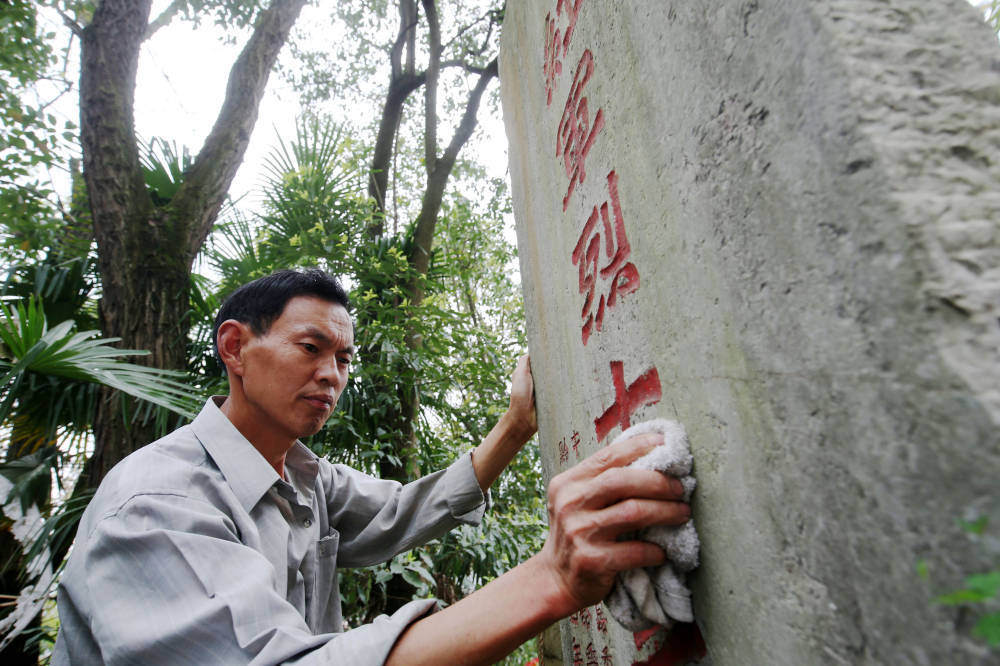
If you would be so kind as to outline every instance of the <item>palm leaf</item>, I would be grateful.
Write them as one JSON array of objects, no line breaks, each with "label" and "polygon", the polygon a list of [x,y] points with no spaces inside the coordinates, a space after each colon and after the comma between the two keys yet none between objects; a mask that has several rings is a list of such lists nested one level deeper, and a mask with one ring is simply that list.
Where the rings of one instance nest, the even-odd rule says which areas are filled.
[{"label": "palm leaf", "polygon": [[28,373],[33,373],[72,380],[106,385],[192,419],[198,407],[188,385],[182,382],[185,373],[152,368],[122,361],[119,357],[149,354],[142,350],[121,349],[110,346],[118,338],[101,338],[98,331],[73,332],[74,324],[69,320],[49,329],[40,302],[31,297],[26,305],[19,303],[14,311],[0,304],[0,336],[6,348],[6,359],[0,360],[0,390],[4,394],[0,406],[0,422],[6,421]]}]

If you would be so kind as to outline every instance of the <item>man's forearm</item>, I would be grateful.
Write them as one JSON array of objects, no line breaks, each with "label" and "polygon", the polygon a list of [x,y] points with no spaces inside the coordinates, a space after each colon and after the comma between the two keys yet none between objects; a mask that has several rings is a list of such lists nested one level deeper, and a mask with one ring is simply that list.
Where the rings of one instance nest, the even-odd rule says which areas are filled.
[{"label": "man's forearm", "polygon": [[500,419],[480,445],[473,450],[472,463],[476,477],[484,494],[527,441],[533,436],[535,429],[529,424],[520,421],[508,411]]},{"label": "man's forearm", "polygon": [[536,555],[459,602],[414,623],[400,637],[386,661],[386,665],[453,664],[471,665],[495,663],[553,623],[577,609],[541,562],[541,556]]},{"label": "man's forearm", "polygon": [[476,477],[484,494],[521,448],[537,431],[537,423],[535,410],[533,381],[530,369],[530,360],[526,354],[519,358],[512,377],[509,408],[482,442],[473,452],[473,465]]}]

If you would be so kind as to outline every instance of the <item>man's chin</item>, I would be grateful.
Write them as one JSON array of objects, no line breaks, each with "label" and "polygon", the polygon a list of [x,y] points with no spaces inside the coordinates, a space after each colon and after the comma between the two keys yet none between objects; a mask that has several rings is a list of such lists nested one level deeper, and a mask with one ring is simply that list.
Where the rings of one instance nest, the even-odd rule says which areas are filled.
[{"label": "man's chin", "polygon": [[328,416],[311,421],[303,426],[302,431],[299,435],[299,439],[312,436],[319,432],[329,419],[329,414]]}]

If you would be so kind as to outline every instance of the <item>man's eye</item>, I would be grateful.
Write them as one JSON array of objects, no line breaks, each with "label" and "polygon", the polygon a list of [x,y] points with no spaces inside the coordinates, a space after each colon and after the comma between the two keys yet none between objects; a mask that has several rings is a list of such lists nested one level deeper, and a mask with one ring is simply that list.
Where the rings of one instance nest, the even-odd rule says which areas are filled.
[{"label": "man's eye", "polygon": [[303,343],[302,345],[305,350],[310,353],[315,353],[319,351],[317,346],[310,343]]},{"label": "man's eye", "polygon": [[342,365],[349,366],[353,360],[349,357],[341,357],[337,359],[341,366]]}]

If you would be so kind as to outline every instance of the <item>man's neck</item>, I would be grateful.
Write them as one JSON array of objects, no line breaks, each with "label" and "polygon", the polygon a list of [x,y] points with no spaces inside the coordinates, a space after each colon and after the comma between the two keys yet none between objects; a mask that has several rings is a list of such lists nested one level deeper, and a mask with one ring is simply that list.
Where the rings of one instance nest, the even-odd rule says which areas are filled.
[{"label": "man's neck", "polygon": [[220,410],[236,428],[267,461],[275,470],[281,479],[286,479],[284,465],[287,452],[295,443],[294,439],[290,441],[283,437],[269,434],[262,428],[239,409],[238,402],[230,396],[219,406]]}]

